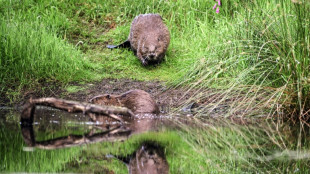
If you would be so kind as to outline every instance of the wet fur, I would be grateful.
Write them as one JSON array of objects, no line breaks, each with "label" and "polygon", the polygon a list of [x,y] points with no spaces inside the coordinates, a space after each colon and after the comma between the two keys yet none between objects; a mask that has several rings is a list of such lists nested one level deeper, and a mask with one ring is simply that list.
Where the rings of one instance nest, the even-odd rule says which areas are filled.
[{"label": "wet fur", "polygon": [[158,114],[159,112],[158,106],[150,94],[142,90],[132,90],[127,92],[120,95],[114,95],[106,94],[97,96],[91,99],[90,102],[96,104],[105,105],[109,105],[126,107],[136,114],[141,113],[151,113]]}]

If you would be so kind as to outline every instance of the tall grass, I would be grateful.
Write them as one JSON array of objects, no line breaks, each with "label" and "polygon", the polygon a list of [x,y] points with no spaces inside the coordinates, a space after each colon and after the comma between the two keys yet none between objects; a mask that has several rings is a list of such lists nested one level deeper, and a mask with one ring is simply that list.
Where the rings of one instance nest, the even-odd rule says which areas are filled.
[{"label": "tall grass", "polygon": [[1,72],[0,77],[0,93],[14,97],[14,91],[20,92],[26,89],[33,88],[38,89],[49,83],[56,83],[61,84],[79,80],[85,80],[93,78],[88,72],[95,68],[88,60],[84,58],[81,52],[58,36],[65,32],[66,25],[65,18],[58,12],[56,7],[52,7],[42,10],[41,4],[36,4],[30,0],[23,3],[12,1],[5,2],[1,1],[0,26],[0,68]]},{"label": "tall grass", "polygon": [[[198,48],[194,48],[201,54],[196,64],[190,69],[187,75],[179,79],[175,84],[190,84],[191,88],[199,88],[203,91],[191,100],[203,100],[215,94],[209,94],[205,87],[209,87],[219,89],[217,100],[212,101],[218,105],[222,102],[230,100],[233,108],[231,114],[239,108],[244,115],[251,115],[248,110],[256,111],[264,109],[269,110],[271,115],[285,111],[298,119],[300,118],[304,121],[308,120],[309,87],[308,82],[308,74],[310,53],[309,52],[309,12],[310,4],[306,1],[297,1],[300,3],[295,3],[289,0],[283,1],[259,1],[253,0],[241,2],[229,1],[225,2],[220,15],[216,16],[212,25],[206,19],[202,21],[194,20],[194,24],[189,25],[198,27],[197,31],[201,33],[193,32],[197,35],[189,41],[197,44],[197,40],[201,41],[204,40],[208,43],[205,45],[200,44]],[[212,32],[205,35],[204,31]]]},{"label": "tall grass", "polygon": [[[223,1],[218,15],[212,8],[214,1],[135,1],[109,1],[101,2],[89,0],[69,2],[47,1],[36,2],[29,0],[22,3],[18,1],[1,2],[1,61],[1,91],[8,93],[21,90],[26,86],[37,86],[46,82],[68,82],[73,80],[92,79],[89,73],[101,75],[108,77],[128,77],[145,80],[157,78],[172,81],[176,85],[188,84],[192,88],[201,88],[201,92],[191,100],[200,100],[201,96],[208,96],[206,88],[222,89],[218,94],[220,97],[239,98],[233,106],[241,106],[245,108],[259,108],[263,106],[273,114],[275,110],[281,114],[284,108],[294,108],[289,111],[292,115],[299,115],[303,120],[307,120],[308,93],[309,39],[309,2],[303,1],[262,1],[253,0],[241,1]],[[69,38],[69,42],[79,47],[88,47],[99,42],[119,43],[127,38],[131,20],[137,15],[143,13],[158,13],[162,15],[171,33],[171,43],[165,60],[159,68],[142,68],[133,55],[128,56],[129,52],[111,52],[104,50],[98,52],[97,47],[92,50],[86,51],[86,57],[72,45],[63,40]],[[110,32],[97,38],[99,34],[88,29],[92,26],[94,31],[103,29]],[[96,72],[89,63],[89,59],[97,63]]]}]

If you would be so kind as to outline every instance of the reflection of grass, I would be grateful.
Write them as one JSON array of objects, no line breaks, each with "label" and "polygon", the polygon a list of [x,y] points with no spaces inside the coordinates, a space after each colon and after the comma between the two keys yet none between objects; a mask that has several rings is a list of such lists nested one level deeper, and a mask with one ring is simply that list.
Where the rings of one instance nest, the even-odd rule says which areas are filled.
[{"label": "reflection of grass", "polygon": [[[110,170],[112,170],[117,173],[126,173],[127,169],[126,166],[119,161],[115,160],[115,158],[111,158],[107,159],[105,156],[109,154],[115,156],[124,157],[131,154],[137,150],[144,142],[150,142],[159,144],[164,150],[170,169],[170,173],[201,173],[213,170],[212,166],[208,166],[204,159],[199,156],[186,142],[184,142],[177,132],[171,131],[164,132],[160,132],[158,133],[152,132],[139,135],[135,135],[131,137],[125,142],[105,143],[91,144],[88,148],[80,157],[80,165],[75,165],[69,164],[73,169],[67,168],[67,172],[76,171],[82,172],[85,171],[97,171],[90,166],[99,166],[104,164]],[[96,163],[91,165],[85,165],[85,163]]]},{"label": "reflection of grass", "polygon": [[26,146],[21,135],[20,130],[17,124],[12,125],[0,125],[0,135],[1,139],[0,144],[0,159],[1,163],[0,170],[2,172],[55,172],[60,171],[64,167],[67,162],[71,161],[80,153],[81,149],[80,147],[71,148],[55,150],[49,150],[51,151],[36,149],[31,152],[23,151],[23,147]]},{"label": "reflection of grass", "polygon": [[[254,125],[243,126],[237,125],[229,121],[219,120],[215,124],[210,119],[208,126],[202,127],[198,129],[184,125],[182,126],[186,131],[179,133],[197,153],[197,158],[206,161],[208,166],[213,166],[213,171],[217,171],[214,173],[241,173],[245,172],[254,173],[290,173],[294,172],[303,173],[309,173],[309,161],[308,156],[310,144],[307,137],[309,132],[305,130],[300,131],[298,126],[296,130],[288,127],[288,126],[276,129],[277,125],[272,122],[264,122]],[[300,135],[300,139],[296,138]],[[305,133],[307,135],[301,135]]]},{"label": "reflection of grass", "polygon": [[[273,130],[273,126],[265,123],[260,126],[245,126],[235,125],[231,122],[221,121],[222,123],[214,123],[210,120],[208,127],[190,127],[183,125],[184,131],[172,131],[147,133],[139,135],[135,135],[124,142],[92,144],[81,155],[78,161],[68,164],[66,172],[79,171],[94,171],[99,170],[90,166],[102,166],[117,173],[124,173],[127,169],[123,163],[112,158],[106,158],[106,154],[122,157],[132,154],[142,143],[147,142],[157,143],[164,148],[165,153],[170,169],[170,173],[242,173],[246,172],[253,173],[259,172],[266,173],[281,173],[289,171],[298,171],[302,173],[309,173],[307,156],[300,153],[309,153],[298,148],[296,139],[290,135],[299,132],[286,132],[290,136],[285,136],[279,132]],[[303,149],[307,149],[310,143],[304,142],[302,145]]]},{"label": "reflection of grass", "polygon": [[[307,131],[301,133],[299,129],[292,129],[288,126],[275,130],[276,124],[265,122],[261,124],[240,126],[228,121],[222,120],[213,121],[207,120],[208,126],[199,123],[195,126],[184,125],[180,123],[182,129],[177,131],[167,130],[163,132],[152,132],[131,136],[126,142],[104,142],[78,147],[53,150],[44,150],[36,149],[32,152],[27,152],[23,151],[24,143],[18,125],[11,122],[1,123],[0,130],[0,148],[1,167],[0,171],[5,172],[59,172],[63,171],[68,172],[106,172],[111,170],[117,173],[124,173],[127,169],[123,163],[113,158],[107,158],[106,155],[112,155],[122,157],[131,154],[145,142],[151,142],[159,144],[164,150],[170,169],[170,173],[241,173],[246,172],[253,173],[257,172],[268,173],[281,173],[289,171],[298,171],[302,173],[308,173],[308,156],[309,142],[307,136]],[[88,127],[73,128],[69,126],[63,126],[58,129],[51,127],[46,127],[46,129],[35,129],[35,132],[37,140],[45,140],[65,136],[69,134],[83,134],[88,132]]]}]

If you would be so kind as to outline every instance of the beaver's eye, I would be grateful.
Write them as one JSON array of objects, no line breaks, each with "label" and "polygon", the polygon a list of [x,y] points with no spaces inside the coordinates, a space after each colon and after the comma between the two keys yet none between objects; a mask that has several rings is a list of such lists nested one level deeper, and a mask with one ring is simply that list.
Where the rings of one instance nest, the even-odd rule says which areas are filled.
[{"label": "beaver's eye", "polygon": [[110,95],[105,96],[108,98],[106,99],[111,99]]}]

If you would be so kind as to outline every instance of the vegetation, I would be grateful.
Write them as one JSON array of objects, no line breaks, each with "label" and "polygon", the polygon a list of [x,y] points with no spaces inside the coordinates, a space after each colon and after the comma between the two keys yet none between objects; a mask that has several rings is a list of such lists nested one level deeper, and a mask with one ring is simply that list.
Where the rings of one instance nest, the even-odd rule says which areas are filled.
[{"label": "vegetation", "polygon": [[[90,0],[59,1],[35,0],[0,0],[0,94],[15,102],[24,94],[30,91],[40,91],[60,85],[64,88],[69,83],[74,82],[83,83],[104,78],[130,78],[140,80],[161,80],[176,87],[185,86],[189,89],[199,89],[199,92],[183,104],[187,105],[194,100],[208,105],[197,113],[196,118],[207,119],[210,114],[210,107],[217,108],[225,105],[230,109],[221,116],[226,117],[234,116],[256,118],[280,118],[274,116],[282,116],[307,123],[309,118],[309,103],[310,13],[310,2],[306,0],[223,0],[218,13],[212,9],[214,0],[176,1],[168,1],[108,0],[104,1]],[[302,124],[299,131],[287,131],[288,127],[279,123],[267,127],[234,126],[230,123],[208,127],[203,121],[194,129],[181,124],[183,131],[173,132],[167,137],[157,140],[167,148],[167,157],[172,173],[198,173],[208,171],[216,173],[264,172],[268,173],[293,172],[308,173],[307,149],[309,149]],[[142,67],[131,51],[121,49],[112,51],[105,48],[105,44],[117,44],[127,39],[132,19],[140,13],[157,13],[161,14],[171,33],[171,41],[165,61],[156,67]],[[72,164],[75,159],[77,164],[82,158],[80,150],[68,150],[69,158],[59,151],[55,152],[60,162],[52,166],[45,160],[46,169],[36,168],[38,163],[54,152],[39,151],[37,155],[43,157],[25,157],[20,144],[15,148],[20,150],[9,157],[7,151],[1,149],[1,156],[5,156],[5,167],[1,166],[1,171],[25,171],[56,172],[66,170],[62,163]],[[93,145],[93,149],[84,153],[93,157],[102,146],[107,146],[110,152],[104,150],[98,154],[105,154],[121,149],[135,149],[141,142],[138,138],[126,143],[120,143],[114,147],[107,144]],[[29,158],[38,161],[33,163],[33,170],[24,169]],[[24,162],[14,170],[15,154]],[[119,162],[113,161],[111,170],[118,171]],[[80,87],[68,87],[68,92],[81,91]],[[176,144],[165,141],[171,138],[181,144],[180,150]],[[11,146],[1,141],[0,146],[5,147]],[[11,138],[6,142],[21,142]],[[3,127],[1,134],[7,131]],[[180,161],[187,161],[183,165]],[[119,172],[126,170],[122,168]]]},{"label": "vegetation", "polygon": [[[219,92],[221,97],[247,95],[241,105],[247,104],[246,108],[257,108],[266,107],[267,110],[281,112],[285,109],[289,109],[292,115],[298,115],[302,120],[307,121],[309,83],[308,82],[309,52],[309,2],[303,0],[293,1],[289,0],[283,1],[254,0],[242,1],[223,1],[218,14],[211,9],[213,5],[212,1],[193,1],[189,2],[181,1],[117,1],[109,1],[101,2],[93,0],[83,1],[30,1],[3,1],[2,0],[0,14],[1,20],[1,56],[0,66],[1,70],[0,85],[1,93],[5,94],[12,100],[17,99],[21,94],[33,89],[44,90],[50,84],[66,84],[73,81],[88,81],[106,77],[145,80],[159,79],[177,85],[186,84],[192,88],[206,88],[227,89]],[[171,44],[168,50],[166,61],[156,67],[143,67],[130,51],[122,50],[111,51],[104,48],[106,43],[117,44],[125,40],[129,34],[130,23],[135,16],[142,13],[158,13],[162,15],[171,33]],[[257,103],[252,103],[257,99],[261,101]]]},{"label": "vegetation", "polygon": [[[204,46],[199,47],[203,55],[200,62],[195,65],[190,71],[185,79],[181,78],[178,83],[189,83],[193,86],[204,87],[213,87],[219,89],[226,89],[221,91],[217,94],[224,99],[243,98],[232,105],[246,111],[255,109],[262,110],[262,108],[279,113],[291,114],[294,118],[307,122],[308,118],[307,114],[309,98],[308,99],[309,91],[308,73],[309,65],[309,34],[310,18],[307,12],[310,8],[310,3],[306,1],[257,1],[253,0],[251,1],[230,1],[224,2],[222,15],[215,17],[214,24],[210,27],[207,22],[197,22],[198,30],[203,31],[205,27],[210,28],[210,32],[214,33],[215,37],[205,35],[201,34],[200,37],[192,37],[193,39],[202,38],[211,42]],[[246,112],[244,112],[248,115],[256,115]]]}]

